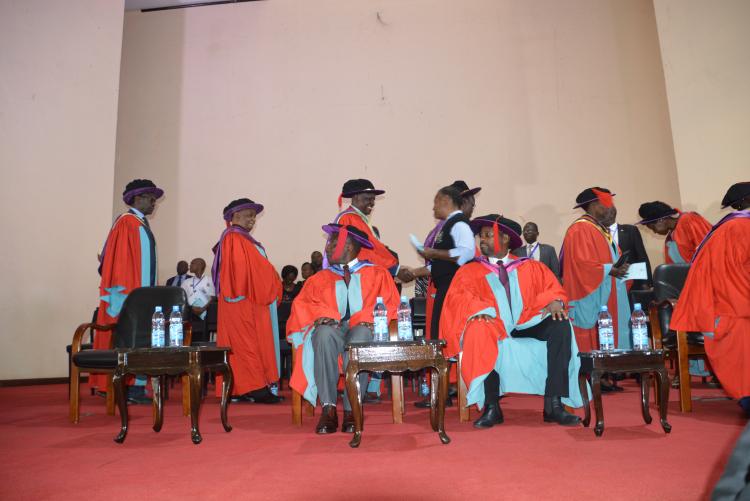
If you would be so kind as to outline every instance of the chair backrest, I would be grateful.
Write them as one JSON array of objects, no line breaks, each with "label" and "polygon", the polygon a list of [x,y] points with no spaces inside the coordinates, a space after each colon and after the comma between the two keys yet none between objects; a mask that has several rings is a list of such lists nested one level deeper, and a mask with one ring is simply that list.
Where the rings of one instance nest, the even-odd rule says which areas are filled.
[{"label": "chair backrest", "polygon": [[205,324],[207,333],[216,332],[217,330],[218,308],[218,301],[212,301],[208,306],[206,311]]},{"label": "chair backrest", "polygon": [[415,297],[410,300],[410,305],[412,312],[412,329],[425,329],[426,323],[426,297]]},{"label": "chair backrest", "polygon": [[[151,346],[151,320],[156,306],[161,306],[165,316],[165,320],[167,324],[173,306],[177,305],[181,308],[183,320],[189,319],[189,310],[186,293],[181,287],[156,286],[137,288],[131,291],[126,298],[122,307],[115,330],[114,343],[114,348],[142,348]],[[165,332],[168,337],[168,324]]]},{"label": "chair backrest", "polygon": [[665,299],[677,299],[683,287],[690,268],[690,264],[663,264],[656,267],[654,271],[653,278],[654,297],[656,301],[661,301]]}]

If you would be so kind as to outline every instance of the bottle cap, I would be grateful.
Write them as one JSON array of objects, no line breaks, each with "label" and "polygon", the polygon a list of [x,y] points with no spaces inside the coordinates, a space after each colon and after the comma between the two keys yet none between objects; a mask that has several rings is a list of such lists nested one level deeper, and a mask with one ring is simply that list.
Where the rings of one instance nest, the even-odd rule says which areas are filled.
[{"label": "bottle cap", "polygon": [[376,302],[379,303],[383,303],[383,298],[379,296],[376,298]]},{"label": "bottle cap", "polygon": [[641,310],[642,308],[641,303],[635,303],[634,306],[634,310]]},{"label": "bottle cap", "polygon": [[155,308],[155,312],[162,312],[162,307],[160,306],[156,306]]},{"label": "bottle cap", "polygon": [[175,311],[179,312],[180,308],[178,305],[173,305],[172,310],[174,313]]},{"label": "bottle cap", "polygon": [[605,312],[603,311],[608,311],[608,309],[607,305],[603,305],[603,307],[602,305],[600,311]]},{"label": "bottle cap", "polygon": [[401,301],[404,302],[408,302],[408,299],[406,295],[402,295],[401,297]]}]

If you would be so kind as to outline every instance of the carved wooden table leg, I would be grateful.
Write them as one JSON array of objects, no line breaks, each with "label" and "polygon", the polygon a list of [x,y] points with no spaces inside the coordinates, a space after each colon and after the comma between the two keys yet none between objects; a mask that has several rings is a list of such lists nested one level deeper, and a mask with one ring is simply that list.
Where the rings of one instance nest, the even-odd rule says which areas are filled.
[{"label": "carved wooden table leg", "polygon": [[163,424],[163,402],[166,383],[166,376],[151,377],[151,381],[153,394],[152,402],[153,414],[153,430],[158,433],[161,429]]},{"label": "carved wooden table leg", "polygon": [[591,374],[592,390],[595,410],[596,422],[594,430],[596,436],[601,436],[604,430],[604,421],[602,400],[601,391],[601,372],[595,369]]},{"label": "carved wooden table leg", "polygon": [[670,386],[666,368],[663,367],[656,371],[656,376],[657,386],[659,390],[659,403],[660,423],[665,433],[669,433],[671,430],[671,426],[667,421],[668,399]]},{"label": "carved wooden table leg", "polygon": [[433,373],[433,385],[438,382],[437,423],[437,430],[440,440],[443,444],[447,444],[451,441],[445,431],[444,424],[445,412],[445,408],[448,392],[448,363],[442,362]]},{"label": "carved wooden table leg", "polygon": [[360,445],[363,426],[362,406],[359,398],[360,390],[359,378],[357,376],[359,372],[359,364],[350,358],[346,372],[346,387],[347,395],[351,404],[355,427],[354,435],[349,443],[350,447],[355,448]]},{"label": "carved wooden table leg", "polygon": [[201,402],[202,371],[197,363],[191,363],[189,372],[190,404],[191,430],[191,439],[194,444],[199,444],[202,440],[199,429],[199,414]]},{"label": "carved wooden table leg", "polygon": [[401,374],[391,374],[391,384],[392,406],[392,417],[393,423],[398,424],[403,423],[403,415],[404,411],[403,398],[403,378]]},{"label": "carved wooden table leg", "polygon": [[220,371],[223,371],[223,375],[221,405],[220,411],[222,424],[226,432],[232,431],[232,427],[228,424],[227,409],[231,389],[233,382],[233,374],[230,367],[226,363]]},{"label": "carved wooden table leg", "polygon": [[439,376],[437,368],[428,368],[427,370],[430,376],[430,423],[433,431],[438,432],[438,411],[439,389]]},{"label": "carved wooden table leg", "polygon": [[586,373],[581,371],[578,376],[579,389],[582,399],[583,406],[584,410],[584,418],[582,422],[584,427],[589,427],[591,418],[590,404],[588,394],[587,382]]},{"label": "carved wooden table leg", "polygon": [[650,375],[647,371],[641,374],[641,396],[642,412],[644,420],[646,424],[650,424],[652,420],[649,410],[649,393]]},{"label": "carved wooden table leg", "polygon": [[127,435],[128,427],[128,415],[126,393],[126,387],[124,374],[118,369],[116,369],[113,374],[113,387],[115,395],[115,399],[118,406],[121,417],[121,430],[114,440],[116,443],[123,443]]}]

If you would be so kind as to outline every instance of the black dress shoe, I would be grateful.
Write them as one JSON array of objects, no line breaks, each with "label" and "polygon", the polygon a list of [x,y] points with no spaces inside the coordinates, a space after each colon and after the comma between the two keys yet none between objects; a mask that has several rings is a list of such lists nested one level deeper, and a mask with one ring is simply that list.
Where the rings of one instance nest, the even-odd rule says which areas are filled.
[{"label": "black dress shoe", "polygon": [[232,396],[230,399],[230,402],[235,403],[253,403],[256,401],[253,397],[246,393],[246,394]]},{"label": "black dress shoe", "polygon": [[490,428],[497,424],[501,424],[505,421],[502,412],[498,403],[493,403],[485,406],[483,413],[473,424],[475,428],[482,429]]},{"label": "black dress shoe", "polygon": [[355,429],[355,424],[352,411],[344,411],[344,415],[342,425],[341,431],[345,433],[354,433]]},{"label": "black dress shoe", "polygon": [[247,396],[252,398],[255,403],[271,404],[275,404],[280,402],[283,400],[278,396],[274,395],[267,387],[252,391],[246,394]]},{"label": "black dress shoe", "polygon": [[561,397],[545,397],[545,401],[543,415],[544,422],[554,422],[563,426],[576,426],[582,421],[579,417],[566,411],[561,401]]},{"label": "black dress shoe", "polygon": [[318,434],[328,434],[335,433],[338,428],[338,419],[336,409],[336,407],[332,405],[327,405],[323,407],[315,432]]},{"label": "black dress shoe", "polygon": [[129,386],[127,392],[127,403],[131,404],[142,405],[151,404],[153,399],[147,396],[146,397],[145,386]]},{"label": "black dress shoe", "polygon": [[[428,398],[421,401],[418,401],[414,403],[415,407],[423,409],[427,409],[431,408],[431,400]],[[452,398],[448,397],[446,400],[445,406],[446,408],[454,406],[453,405],[453,403]]]}]

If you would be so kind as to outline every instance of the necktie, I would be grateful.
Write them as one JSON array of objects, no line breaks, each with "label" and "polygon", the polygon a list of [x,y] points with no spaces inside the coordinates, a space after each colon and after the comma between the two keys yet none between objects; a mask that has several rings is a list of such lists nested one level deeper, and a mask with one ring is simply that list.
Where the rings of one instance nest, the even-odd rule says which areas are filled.
[{"label": "necktie", "polygon": [[178,275],[177,284],[176,284],[178,287],[181,286],[183,278],[182,279],[182,275]]},{"label": "necktie", "polygon": [[533,258],[534,245],[533,244],[529,244],[528,246],[527,257],[532,258]]},{"label": "necktie", "polygon": [[509,306],[511,301],[511,296],[509,282],[509,277],[506,269],[503,263],[500,261],[497,263],[498,267],[498,277],[505,290],[508,300]]},{"label": "necktie", "polygon": [[[344,277],[344,282],[348,288],[351,278],[351,273],[348,265],[343,265]],[[348,320],[350,317],[350,307],[348,299],[348,293],[347,296],[347,302],[346,309],[343,319],[342,317],[342,322]]]}]

